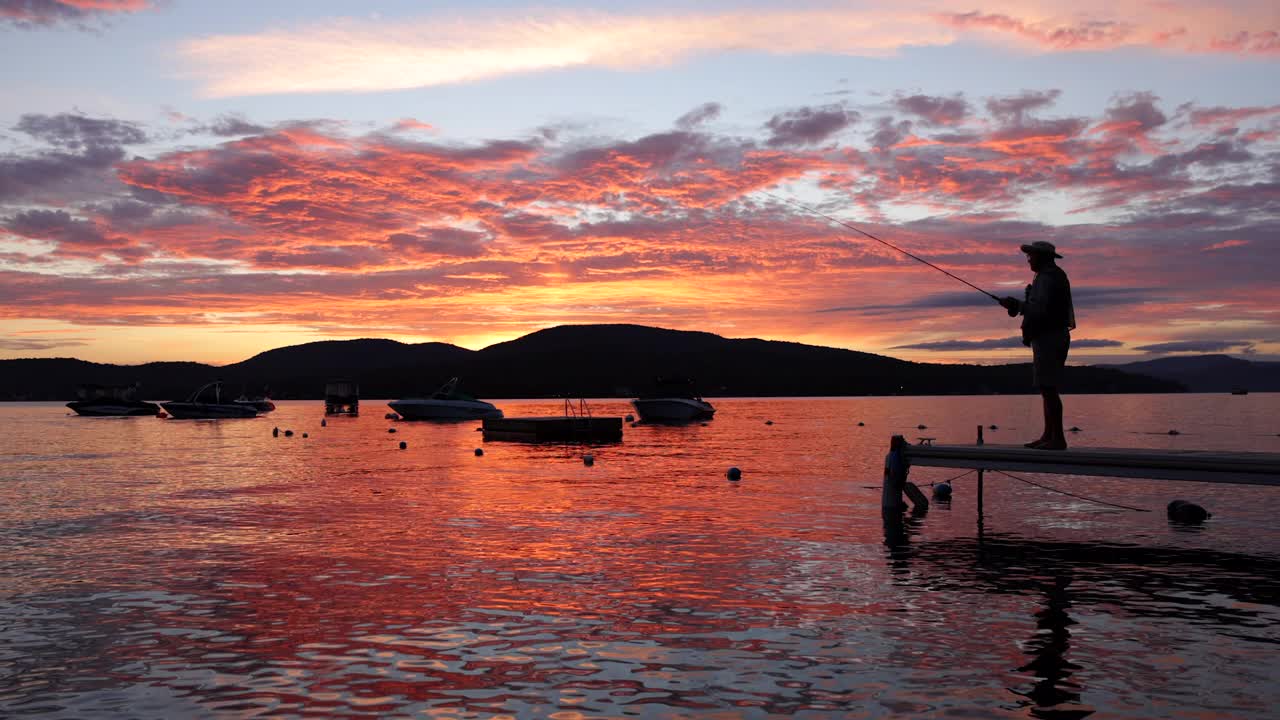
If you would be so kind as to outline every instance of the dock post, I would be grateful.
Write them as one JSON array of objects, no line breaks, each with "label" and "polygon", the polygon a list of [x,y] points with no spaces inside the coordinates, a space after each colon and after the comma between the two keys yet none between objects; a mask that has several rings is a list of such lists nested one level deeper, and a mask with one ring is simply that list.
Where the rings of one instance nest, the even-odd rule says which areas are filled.
[{"label": "dock post", "polygon": [[[977,510],[980,530],[983,520],[983,502],[984,480],[984,469],[977,469]],[[983,426],[979,424],[977,427],[977,445],[980,446],[984,445],[983,430]]]},{"label": "dock post", "polygon": [[902,452],[906,442],[902,435],[894,435],[891,440],[890,452],[886,455],[882,491],[882,514],[899,513],[906,509],[906,504],[903,499],[903,493],[909,469],[908,463]]}]

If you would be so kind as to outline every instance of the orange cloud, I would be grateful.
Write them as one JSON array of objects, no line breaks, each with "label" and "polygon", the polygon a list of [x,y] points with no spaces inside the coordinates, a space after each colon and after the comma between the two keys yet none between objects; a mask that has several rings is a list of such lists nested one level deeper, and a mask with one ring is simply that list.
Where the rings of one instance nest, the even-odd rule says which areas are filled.
[{"label": "orange cloud", "polygon": [[1026,0],[989,0],[983,9],[966,12],[938,12],[936,3],[917,0],[882,6],[726,10],[719,12],[628,14],[573,10],[529,12],[522,16],[439,14],[380,22],[352,18],[243,35],[213,35],[183,42],[178,48],[189,75],[200,80],[204,94],[219,97],[262,94],[391,90],[468,82],[508,75],[581,67],[629,70],[664,67],[702,53],[748,50],[780,54],[888,55],[907,47],[950,45],[967,36],[1008,41],[1039,51],[1106,50],[1129,45],[1190,52],[1270,55],[1280,51],[1274,4],[1257,0],[1217,4],[1163,3],[1157,12],[1140,0],[1077,2],[1065,13],[1059,4]]}]

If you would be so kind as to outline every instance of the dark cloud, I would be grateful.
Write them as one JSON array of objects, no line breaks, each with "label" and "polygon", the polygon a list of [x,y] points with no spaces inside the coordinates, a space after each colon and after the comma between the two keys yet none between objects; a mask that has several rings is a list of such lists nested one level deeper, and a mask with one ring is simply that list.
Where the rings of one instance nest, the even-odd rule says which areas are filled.
[{"label": "dark cloud", "polygon": [[0,338],[0,351],[16,352],[37,351],[43,351],[63,347],[84,346],[90,344],[86,341],[81,339],[54,339]]},{"label": "dark cloud", "polygon": [[774,147],[816,144],[823,141],[856,122],[859,118],[858,113],[848,110],[840,105],[827,105],[815,108],[805,107],[776,115],[764,125],[772,133],[766,142],[769,146]]},{"label": "dark cloud", "polygon": [[1254,350],[1256,342],[1247,340],[1183,340],[1137,346],[1133,349],[1151,354],[1164,353],[1206,353],[1236,351],[1248,354]]},{"label": "dark cloud", "polygon": [[42,190],[56,190],[71,191],[77,183],[101,184],[103,172],[125,158],[124,151],[120,147],[92,146],[79,153],[55,151],[26,155],[8,154],[0,155],[0,202],[31,197]]},{"label": "dark cloud", "polygon": [[869,138],[870,144],[877,150],[884,152],[901,142],[907,137],[911,129],[911,121],[898,120],[888,117],[877,118],[875,125],[876,129]]},{"label": "dark cloud", "polygon": [[1017,95],[1006,97],[988,99],[986,105],[989,112],[994,116],[1010,124],[1021,125],[1025,120],[1027,115],[1032,111],[1052,106],[1061,94],[1061,90],[1055,89],[1041,91],[1025,91]]},{"label": "dark cloud", "polygon": [[62,113],[57,115],[23,114],[14,129],[58,147],[75,150],[86,148],[120,146],[145,143],[148,139],[146,133],[135,123],[111,119],[95,118],[77,114]]},{"label": "dark cloud", "polygon": [[486,233],[446,227],[439,228],[421,228],[417,234],[399,233],[388,236],[388,243],[395,252],[414,256],[477,257],[485,253],[485,242],[488,238]]},{"label": "dark cloud", "polygon": [[259,134],[268,131],[267,127],[251,123],[242,117],[235,115],[222,115],[209,124],[200,126],[196,131],[210,134],[221,137],[228,137]]},{"label": "dark cloud", "polygon": [[705,122],[716,118],[721,114],[723,107],[720,103],[714,102],[708,102],[693,109],[676,120],[676,127],[685,130],[690,130]]},{"label": "dark cloud", "polygon": [[918,117],[930,126],[949,126],[957,124],[966,119],[970,113],[969,103],[959,94],[949,97],[941,97],[918,94],[909,96],[895,98],[893,104],[898,110]]},{"label": "dark cloud", "polygon": [[[977,292],[958,291],[938,293],[900,303],[831,307],[814,311],[820,313],[841,313],[846,312],[873,315],[916,310],[965,308],[992,308],[996,306],[993,300]],[[1100,288],[1087,286],[1072,288],[1073,304],[1078,307],[1122,306],[1159,301],[1165,293],[1153,288]],[[994,292],[997,296],[1006,295],[1021,296],[1022,290]]]},{"label": "dark cloud", "polygon": [[[1024,346],[1020,337],[1007,337],[1009,338],[991,339],[974,341],[958,340],[939,341],[895,346],[889,349],[909,349],[935,351],[958,351],[1020,348]],[[1103,339],[1072,339],[1071,348],[1088,348],[1121,347],[1125,344],[1119,341]]]},{"label": "dark cloud", "polygon": [[1142,92],[1128,95],[1117,99],[1105,112],[1104,125],[1122,129],[1125,133],[1142,135],[1165,124],[1169,118],[1156,106],[1157,98],[1152,92]]},{"label": "dark cloud", "polygon": [[24,29],[33,29],[64,25],[69,25],[90,30],[92,21],[114,14],[134,12],[150,6],[149,0],[95,0],[89,3],[82,0],[0,0],[0,23]]}]

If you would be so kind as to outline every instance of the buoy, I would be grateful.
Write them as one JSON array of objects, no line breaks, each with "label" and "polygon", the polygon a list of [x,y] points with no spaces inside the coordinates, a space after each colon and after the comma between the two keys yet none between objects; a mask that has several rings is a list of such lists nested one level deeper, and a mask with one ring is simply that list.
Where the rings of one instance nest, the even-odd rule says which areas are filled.
[{"label": "buoy", "polygon": [[989,425],[989,429],[995,431],[993,430],[998,430],[998,426],[994,424],[990,424],[992,425]]},{"label": "buoy", "polygon": [[582,459],[585,466],[593,466],[594,462],[594,456],[590,454],[585,454]]},{"label": "buoy", "polygon": [[274,427],[272,433],[273,437],[278,437],[280,433],[280,431],[278,427]]},{"label": "buoy", "polygon": [[407,449],[407,442],[402,440],[399,444],[399,449],[403,450]]},{"label": "buoy", "polygon": [[726,476],[728,480],[733,481],[740,481],[742,473],[738,467],[730,467],[726,472]]},{"label": "buoy", "polygon": [[384,414],[384,419],[386,419],[393,420],[398,419],[398,415],[395,413],[388,413]]},{"label": "buoy", "polygon": [[927,429],[927,426],[923,424],[919,424],[916,428],[922,430]]},{"label": "buoy", "polygon": [[303,438],[308,438],[309,436],[310,435],[306,432],[302,433],[302,435]]},{"label": "buoy", "polygon": [[478,457],[484,455],[484,450],[481,448],[476,448],[474,451],[474,455]]},{"label": "buoy", "polygon": [[1178,430],[1174,429],[1170,429],[1167,434],[1171,436],[1175,436],[1181,434]]},{"label": "buoy", "polygon": [[857,423],[858,428],[859,427],[861,427],[865,426],[865,423],[861,421]]},{"label": "buoy", "polygon": [[936,499],[941,500],[949,500],[952,495],[952,486],[947,482],[943,482],[933,486],[933,494]]},{"label": "buoy", "polygon": [[625,417],[625,421],[629,423],[634,422],[634,415],[628,413]]},{"label": "buoy", "polygon": [[772,420],[766,420],[765,423],[765,425],[772,425],[774,424]]},{"label": "buoy", "polygon": [[393,427],[389,428],[388,429],[388,433],[396,433],[397,431],[397,429]]},{"label": "buoy", "polygon": [[1069,430],[1071,432],[1080,432],[1081,430],[1080,428],[1076,426],[1072,426]]},{"label": "buoy", "polygon": [[327,420],[322,418],[321,423],[320,422],[321,427],[326,427],[327,425]]},{"label": "buoy", "polygon": [[1183,500],[1173,500],[1167,507],[1167,513],[1169,520],[1178,523],[1197,524],[1212,516],[1209,512],[1199,505]]},{"label": "buoy", "polygon": [[292,430],[285,430],[284,435],[287,437],[292,437],[294,433],[293,432]]}]

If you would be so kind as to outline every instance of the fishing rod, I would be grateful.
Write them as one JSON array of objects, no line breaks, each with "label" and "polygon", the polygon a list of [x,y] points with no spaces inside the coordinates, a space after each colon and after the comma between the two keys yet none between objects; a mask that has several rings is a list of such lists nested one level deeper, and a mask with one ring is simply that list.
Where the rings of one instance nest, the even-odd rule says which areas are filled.
[{"label": "fishing rod", "polygon": [[828,215],[791,199],[774,194],[764,190],[757,190],[762,194],[792,205],[807,212],[821,217],[878,242],[914,259],[972,288],[1000,303],[1000,298],[932,263],[850,224]]}]

